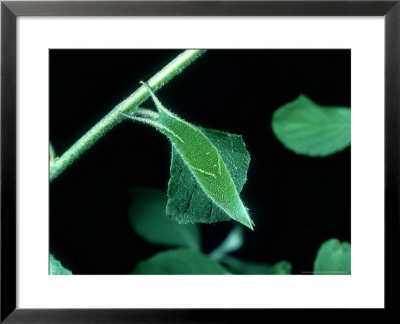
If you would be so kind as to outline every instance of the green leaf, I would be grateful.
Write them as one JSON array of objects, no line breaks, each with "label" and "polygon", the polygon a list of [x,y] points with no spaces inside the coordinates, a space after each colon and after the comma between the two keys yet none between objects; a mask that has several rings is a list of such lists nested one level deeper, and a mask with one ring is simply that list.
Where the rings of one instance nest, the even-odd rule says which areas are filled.
[{"label": "green leaf", "polygon": [[172,144],[171,178],[168,189],[168,196],[167,215],[181,223],[188,223],[203,222],[208,223],[225,220],[233,219],[252,229],[253,223],[239,195],[246,178],[246,174],[250,158],[248,153],[240,136],[221,132],[203,129],[195,126],[185,121],[165,108],[154,94],[147,84],[144,84],[149,92],[157,108],[158,113],[150,113],[145,109],[138,109],[135,114],[126,117],[151,125],[168,137]]},{"label": "green leaf", "polygon": [[265,263],[253,262],[234,257],[229,256],[225,256],[221,259],[221,263],[227,267],[231,272],[235,274],[258,275],[280,275],[291,274],[292,267],[290,263],[286,261],[282,261],[275,264],[271,265]]},{"label": "green leaf", "polygon": [[232,273],[237,274],[245,274],[249,275],[264,274],[269,274],[269,272],[270,266],[267,264],[247,261],[234,257],[228,256],[224,256],[221,260],[220,262],[228,268]]},{"label": "green leaf", "polygon": [[49,274],[52,275],[72,275],[72,272],[64,267],[61,263],[61,262],[57,260],[54,256],[50,254],[49,259]]},{"label": "green leaf", "polygon": [[269,269],[269,274],[278,275],[282,275],[291,274],[292,269],[292,265],[287,261],[281,261],[271,266],[270,271]]},{"label": "green leaf", "polygon": [[227,254],[235,251],[239,249],[243,246],[244,240],[243,235],[243,231],[242,227],[236,226],[235,226],[232,231],[228,234],[224,241],[214,250],[208,255],[214,260],[218,261]]},{"label": "green leaf", "polygon": [[275,111],[272,117],[272,129],[276,136],[283,144],[287,148],[297,153],[314,157],[318,156],[323,157],[334,153],[344,149],[350,145],[351,139],[351,110],[347,107],[325,107],[317,104],[304,95],[300,95],[295,101],[287,103]]},{"label": "green leaf", "polygon": [[200,232],[196,225],[182,225],[167,218],[166,213],[167,196],[165,192],[159,189],[147,188],[134,188],[132,191],[132,199],[129,212],[129,216],[131,224],[135,232],[140,236],[151,243],[172,246],[178,246],[196,249],[200,249]]},{"label": "green leaf", "polygon": [[351,245],[347,242],[340,243],[340,241],[336,239],[330,239],[323,243],[318,250],[316,258],[314,262],[314,274],[351,274]]},{"label": "green leaf", "polygon": [[200,252],[194,250],[184,249],[178,249],[174,250],[171,250],[159,253],[146,260],[139,263],[132,273],[137,274],[166,275],[170,274],[181,275],[186,275],[190,274],[197,275],[206,275],[229,274],[227,270],[219,264]]},{"label": "green leaf", "polygon": [[[167,215],[180,223],[210,223],[230,220],[231,216],[226,211],[222,210],[219,206],[203,189],[190,169],[173,146],[172,151],[170,174],[170,179],[168,185],[168,194]],[[214,130],[206,129],[202,129],[203,132],[209,139],[217,149],[231,176],[236,187],[237,192],[240,193],[247,179],[247,172],[250,160],[250,156],[240,135],[236,135]],[[251,228],[251,224],[246,223],[246,220],[241,222]]]}]

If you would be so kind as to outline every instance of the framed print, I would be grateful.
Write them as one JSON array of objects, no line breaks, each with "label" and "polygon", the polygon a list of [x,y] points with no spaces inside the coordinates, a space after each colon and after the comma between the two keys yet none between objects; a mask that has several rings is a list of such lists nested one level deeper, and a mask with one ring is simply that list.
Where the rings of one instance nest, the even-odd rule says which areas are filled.
[{"label": "framed print", "polygon": [[390,297],[398,282],[392,263],[398,243],[399,55],[399,1],[127,1],[121,2],[3,1],[1,7],[1,164],[1,322],[235,322],[243,316],[266,316],[268,310],[363,309],[392,310],[394,301]]}]

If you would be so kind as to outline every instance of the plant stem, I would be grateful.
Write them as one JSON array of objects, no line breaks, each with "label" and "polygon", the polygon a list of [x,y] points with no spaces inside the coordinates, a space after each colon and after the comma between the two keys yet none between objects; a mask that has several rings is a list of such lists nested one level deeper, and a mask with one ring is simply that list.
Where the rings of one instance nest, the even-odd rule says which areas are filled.
[{"label": "plant stem", "polygon": [[216,249],[209,253],[209,257],[214,260],[217,261],[221,260],[226,254],[233,252],[241,248],[244,244],[243,231],[242,227],[239,225],[235,225],[235,226],[227,236],[225,239]]},{"label": "plant stem", "polygon": [[[125,118],[121,113],[134,113],[140,104],[148,98],[149,94],[145,87],[141,86],[127,98],[116,106],[63,154],[50,165],[50,182],[63,172],[69,166],[76,160],[98,140],[121,121]],[[170,80],[181,72],[191,63],[204,53],[206,50],[185,50],[150,79],[147,83],[155,92],[163,86]]]}]

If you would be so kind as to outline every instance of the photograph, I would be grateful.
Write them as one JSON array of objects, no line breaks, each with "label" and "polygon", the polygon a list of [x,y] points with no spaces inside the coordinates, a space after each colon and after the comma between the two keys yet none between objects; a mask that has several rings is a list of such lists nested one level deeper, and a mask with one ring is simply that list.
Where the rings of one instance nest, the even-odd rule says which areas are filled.
[{"label": "photograph", "polygon": [[130,49],[49,49],[49,275],[351,275],[351,49]]}]

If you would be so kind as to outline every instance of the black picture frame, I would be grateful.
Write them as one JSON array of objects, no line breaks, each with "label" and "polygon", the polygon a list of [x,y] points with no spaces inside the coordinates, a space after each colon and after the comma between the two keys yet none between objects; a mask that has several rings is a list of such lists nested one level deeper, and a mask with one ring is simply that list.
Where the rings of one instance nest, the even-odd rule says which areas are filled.
[{"label": "black picture frame", "polygon": [[[399,191],[400,115],[399,111],[400,93],[400,1],[270,1],[266,0],[254,1],[103,1],[99,2],[77,1],[1,1],[1,8],[1,296],[1,322],[10,323],[104,323],[161,322],[166,323],[233,322],[240,321],[243,316],[254,318],[264,318],[266,310],[245,310],[209,309],[205,310],[183,309],[103,309],[99,310],[79,309],[16,309],[16,160],[16,40],[17,36],[16,19],[20,16],[380,16],[385,18],[385,311],[396,310],[396,302],[393,296],[398,286],[398,274],[394,264],[399,252]],[[378,310],[378,316],[382,315],[382,310]],[[301,311],[307,317],[308,311]]]}]

